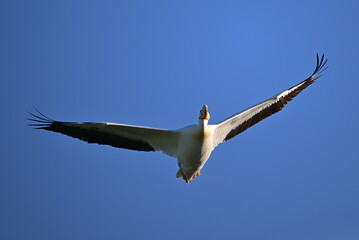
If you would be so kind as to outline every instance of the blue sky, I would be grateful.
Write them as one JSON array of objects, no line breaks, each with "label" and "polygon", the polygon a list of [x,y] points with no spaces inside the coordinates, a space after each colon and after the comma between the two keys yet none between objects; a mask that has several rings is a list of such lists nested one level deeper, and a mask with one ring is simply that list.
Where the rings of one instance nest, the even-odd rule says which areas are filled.
[{"label": "blue sky", "polygon": [[[359,37],[357,24],[359,20],[357,1],[174,1],[5,1],[0,2],[1,55],[0,63],[2,126],[0,159],[0,239],[285,239],[359,239],[359,197],[358,100],[358,72]],[[172,129],[196,123],[201,105],[208,104],[212,123],[216,123],[305,79],[314,71],[316,53],[324,53],[329,59],[329,67],[321,78],[290,103],[286,108],[216,149],[202,171],[202,175],[189,184],[175,178],[177,170],[176,160],[159,153],[144,153],[85,143],[56,133],[33,130],[26,126],[26,113],[35,107],[53,119],[67,121],[105,121]]]}]

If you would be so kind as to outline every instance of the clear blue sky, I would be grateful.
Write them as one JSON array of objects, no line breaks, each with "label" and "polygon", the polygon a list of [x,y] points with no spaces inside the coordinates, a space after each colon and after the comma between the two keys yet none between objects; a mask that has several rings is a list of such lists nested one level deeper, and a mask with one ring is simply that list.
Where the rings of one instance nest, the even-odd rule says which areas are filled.
[{"label": "clear blue sky", "polygon": [[[0,177],[0,239],[230,239],[353,240],[359,239],[359,187],[358,108],[359,6],[357,1],[211,1],[206,0],[108,1],[4,1],[0,2],[0,81],[1,126]],[[260,123],[215,150],[204,168],[201,176],[189,184],[175,178],[177,167],[176,160],[160,153],[144,153],[85,143],[56,133],[33,130],[26,126],[26,112],[37,108],[52,118],[65,121],[105,121],[172,129],[196,123],[201,106],[207,103],[214,123],[288,88],[309,76],[315,68],[315,53],[324,53],[329,59],[329,67],[321,78],[290,103],[284,110]]]}]

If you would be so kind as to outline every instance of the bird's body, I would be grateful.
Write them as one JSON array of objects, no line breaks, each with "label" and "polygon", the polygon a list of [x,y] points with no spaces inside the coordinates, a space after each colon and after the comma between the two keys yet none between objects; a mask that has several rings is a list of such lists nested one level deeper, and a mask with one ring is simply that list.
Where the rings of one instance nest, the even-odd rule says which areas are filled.
[{"label": "bird's body", "polygon": [[53,120],[40,113],[37,115],[30,113],[35,118],[30,120],[37,123],[31,125],[41,129],[62,133],[72,137],[78,138],[89,143],[94,143],[103,144],[126,149],[142,151],[161,151],[170,156],[177,158],[179,168],[176,177],[189,182],[201,174],[201,169],[210,157],[211,153],[219,144],[232,138],[267,117],[279,111],[291,100],[304,89],[311,84],[318,78],[320,73],[325,70],[324,67],[327,61],[317,56],[317,65],[313,74],[308,78],[295,86],[272,97],[254,106],[236,114],[229,118],[217,124],[207,124],[210,117],[207,104],[202,107],[197,125],[193,125],[177,130],[168,130],[104,122],[103,123],[89,122],[62,122]]},{"label": "bird's body", "polygon": [[179,168],[180,168],[176,176],[187,181],[191,181],[194,177],[199,176],[202,168],[210,156],[210,155],[214,148],[214,143],[213,139],[214,135],[214,128],[212,125],[208,125],[208,120],[199,119],[199,125],[193,125],[185,128],[180,131],[180,140],[178,146],[178,156],[177,156]]}]

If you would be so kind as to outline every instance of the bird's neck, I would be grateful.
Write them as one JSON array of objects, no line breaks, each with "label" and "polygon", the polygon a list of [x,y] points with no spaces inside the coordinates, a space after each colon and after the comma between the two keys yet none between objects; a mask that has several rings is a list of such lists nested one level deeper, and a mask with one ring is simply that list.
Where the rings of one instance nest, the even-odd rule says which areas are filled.
[{"label": "bird's neck", "polygon": [[203,128],[207,128],[208,124],[208,120],[204,119],[199,119],[199,121],[198,125]]}]

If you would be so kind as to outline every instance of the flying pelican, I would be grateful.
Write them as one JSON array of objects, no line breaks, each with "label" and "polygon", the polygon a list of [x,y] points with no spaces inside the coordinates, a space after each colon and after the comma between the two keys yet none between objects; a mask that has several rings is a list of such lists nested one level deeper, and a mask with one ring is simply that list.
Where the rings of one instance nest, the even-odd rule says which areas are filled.
[{"label": "flying pelican", "polygon": [[64,122],[52,120],[41,113],[37,110],[38,114],[29,113],[33,118],[27,119],[37,123],[29,124],[37,129],[43,129],[64,134],[87,142],[108,145],[119,148],[142,151],[161,151],[170,156],[177,158],[179,169],[175,177],[182,179],[188,183],[201,174],[201,170],[213,151],[219,144],[231,139],[255,124],[280,110],[304,89],[314,82],[326,68],[324,67],[328,59],[324,60],[324,54],[320,59],[317,53],[317,62],[316,67],[313,73],[310,77],[296,85],[256,105],[238,113],[217,124],[208,124],[210,117],[207,105],[204,105],[200,111],[199,120],[197,125],[191,125],[178,130],[168,130],[137,126],[105,122]]}]

